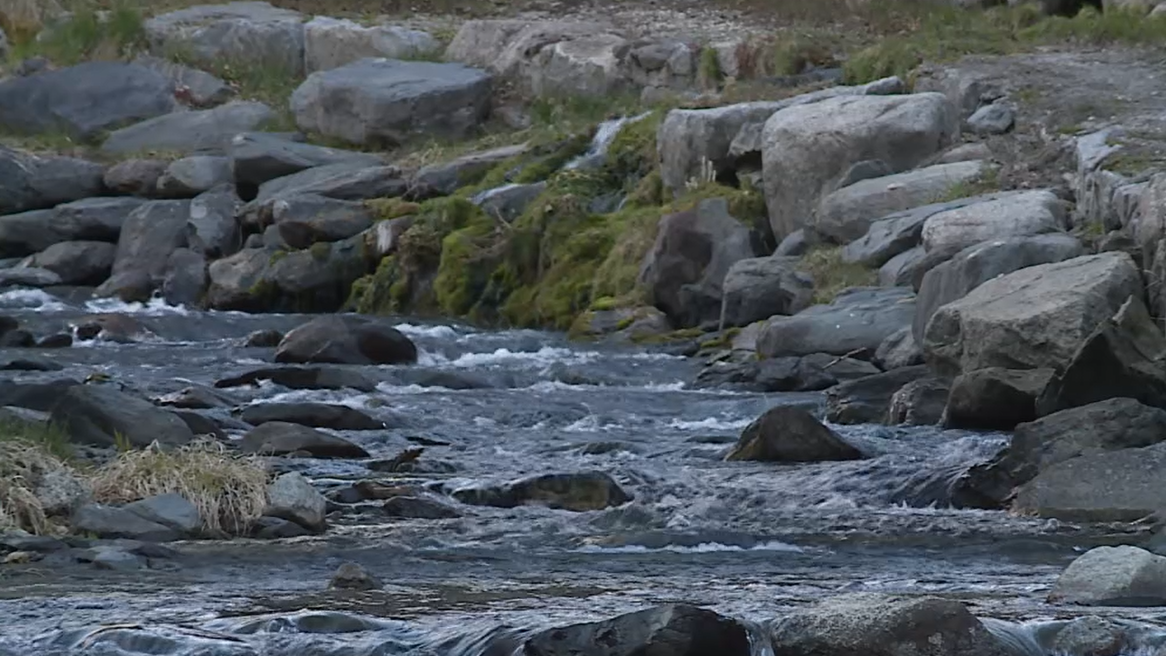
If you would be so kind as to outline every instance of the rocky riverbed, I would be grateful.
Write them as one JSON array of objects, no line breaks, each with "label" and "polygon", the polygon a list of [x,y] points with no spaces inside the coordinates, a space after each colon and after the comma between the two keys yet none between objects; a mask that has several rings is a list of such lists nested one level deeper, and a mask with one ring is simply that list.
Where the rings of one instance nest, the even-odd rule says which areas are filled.
[{"label": "rocky riverbed", "polygon": [[1166,102],[1144,82],[1166,73],[1158,53],[1115,49],[972,58],[886,77],[807,60],[785,76],[757,63],[770,46],[744,26],[679,35],[652,22],[588,21],[547,15],[461,21],[448,33],[423,22],[347,21],[249,1],[142,16],[119,13],[46,17],[30,50],[75,38],[87,20],[123,54],[77,64],[30,56],[0,78],[0,242],[0,504],[0,654],[599,656],[641,654],[805,656],[1159,655],[1165,651],[1166,553],[1161,534],[1166,428],[1166,213],[1161,166]]}]

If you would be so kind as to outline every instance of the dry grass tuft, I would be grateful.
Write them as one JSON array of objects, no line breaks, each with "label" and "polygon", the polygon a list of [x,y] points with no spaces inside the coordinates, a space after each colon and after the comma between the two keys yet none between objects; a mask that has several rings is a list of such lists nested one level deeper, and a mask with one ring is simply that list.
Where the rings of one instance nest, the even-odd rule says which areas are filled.
[{"label": "dry grass tuft", "polygon": [[847,263],[842,258],[842,246],[819,247],[812,250],[803,257],[799,268],[813,277],[814,283],[814,293],[813,302],[817,304],[830,303],[843,290],[853,287],[877,286],[877,272],[857,263]]},{"label": "dry grass tuft", "polygon": [[53,531],[44,509],[35,492],[38,483],[46,474],[62,470],[74,473],[67,461],[67,452],[62,434],[50,427],[43,427],[4,420],[0,425],[0,530],[20,529],[36,534],[45,534]]},{"label": "dry grass tuft", "polygon": [[213,532],[244,533],[261,514],[267,503],[268,472],[258,459],[233,455],[221,444],[211,441],[201,441],[182,448],[163,451],[156,447],[121,453],[116,460],[97,470],[92,480],[95,498],[102,503],[126,503],[161,494],[176,493],[191,501],[199,510],[205,529]]}]

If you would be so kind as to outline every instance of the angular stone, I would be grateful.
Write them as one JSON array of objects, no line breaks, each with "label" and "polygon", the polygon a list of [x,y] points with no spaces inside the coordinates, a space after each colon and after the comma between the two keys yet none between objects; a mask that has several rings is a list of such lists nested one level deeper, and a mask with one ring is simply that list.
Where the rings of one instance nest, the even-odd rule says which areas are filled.
[{"label": "angular stone", "polygon": [[375,219],[373,212],[363,202],[338,200],[314,194],[302,194],[275,201],[272,205],[272,217],[284,241],[294,249],[309,248],[313,243],[337,241],[355,236],[372,227]]},{"label": "angular stone", "polygon": [[265,511],[264,515],[291,521],[311,531],[322,531],[325,527],[325,515],[327,508],[327,500],[298,472],[284,473],[268,486],[268,506]]},{"label": "angular stone", "polygon": [[180,494],[170,493],[147,498],[124,506],[124,509],[154,523],[168,527],[183,535],[192,535],[201,527],[202,521],[199,511],[191,502]]},{"label": "angular stone", "polygon": [[230,184],[215,187],[197,196],[190,201],[187,228],[187,241],[190,248],[210,259],[215,259],[231,255],[238,251],[240,246],[241,230],[235,215],[242,203]]},{"label": "angular stone", "polygon": [[[96,163],[69,157],[44,157],[30,154],[0,146],[0,215],[54,207],[60,204],[99,195],[103,192],[104,167]],[[4,222],[10,217],[0,217],[0,244],[6,243]],[[29,252],[40,250],[52,244],[45,244]]]},{"label": "angular stone", "polygon": [[365,26],[353,21],[322,16],[317,16],[304,25],[305,37],[305,68],[307,73],[337,68],[364,58],[419,59],[434,55],[440,51],[441,45],[436,39],[426,32],[390,25]]},{"label": "angular stone", "polygon": [[[1152,446],[1084,455],[1061,462],[1044,470],[1020,489],[1016,496],[1014,511],[1078,522],[1131,522],[1140,520],[1163,508],[1166,503],[1166,492],[1160,482],[1166,474],[1166,444],[1159,443]],[[1121,476],[1114,476],[1113,472],[1121,472]]]},{"label": "angular stone", "polygon": [[918,379],[907,384],[894,393],[889,403],[886,422],[890,425],[937,425],[942,421],[945,408],[950,391],[950,387],[946,382],[936,378],[927,377]]},{"label": "angular stone", "polygon": [[365,458],[369,455],[364,449],[343,438],[319,431],[303,425],[274,420],[266,422],[244,435],[239,445],[241,450],[248,453],[281,456],[302,452],[317,458]]},{"label": "angular stone", "polygon": [[1158,556],[1137,547],[1127,546],[1108,547],[1104,546],[1092,549],[1074,560],[1061,575],[1049,596],[1050,601],[1095,606],[1166,606],[1166,557]]},{"label": "angular stone", "polygon": [[809,306],[813,293],[813,280],[806,274],[798,271],[799,258],[787,257],[768,257],[739,260],[730,267],[724,278],[721,314],[721,329],[746,325],[778,315],[795,315]]},{"label": "angular stone", "polygon": [[179,198],[193,197],[218,186],[231,182],[233,177],[230,166],[230,160],[224,156],[199,155],[183,158],[172,162],[157,182],[157,192],[164,196]]},{"label": "angular stone", "polygon": [[913,335],[909,327],[904,327],[886,338],[875,351],[874,362],[887,371],[900,368],[919,365],[924,363],[922,351],[915,342]]},{"label": "angular stone", "polygon": [[144,518],[124,508],[95,504],[88,504],[78,509],[72,516],[71,525],[74,532],[94,534],[100,538],[111,539],[127,539],[160,542],[172,541],[179,537],[178,533],[172,529]]},{"label": "angular stone", "polygon": [[893,258],[921,244],[922,229],[927,219],[936,214],[949,210],[963,207],[994,198],[994,194],[984,195],[919,206],[889,214],[872,222],[866,234],[847,245],[843,251],[843,259],[848,262],[861,263],[869,267],[881,267]]},{"label": "angular stone", "polygon": [[98,385],[74,385],[63,392],[51,410],[52,421],[63,427],[74,443],[106,447],[115,446],[120,439],[137,448],[144,448],[155,442],[167,446],[181,446],[194,439],[190,429],[173,414],[146,401],[111,388]]},{"label": "angular stone", "polygon": [[418,170],[410,184],[410,198],[427,198],[452,194],[461,187],[477,184],[490,170],[501,163],[521,155],[530,149],[529,144],[518,144],[467,154],[450,161],[426,166]]},{"label": "angular stone", "polygon": [[196,108],[207,108],[225,103],[236,95],[235,89],[221,79],[205,71],[180,64],[166,59],[139,54],[131,63],[153,69],[171,81],[175,89],[175,94],[184,102]]},{"label": "angular stone", "polygon": [[171,254],[186,244],[187,222],[190,215],[190,201],[154,201],[135,210],[126,218],[119,240],[110,279],[99,287],[95,294],[102,296],[116,295],[127,301],[146,301],[150,293],[160,285],[165,275]]},{"label": "angular stone", "polygon": [[1139,272],[1127,254],[1111,252],[1026,268],[986,282],[958,301],[942,306],[928,323],[922,345],[929,363],[940,370],[949,372],[970,371],[987,367],[1064,369],[1087,337],[1104,321],[1108,320],[1130,296],[1142,293]]},{"label": "angular stone", "polygon": [[907,384],[928,375],[928,369],[924,366],[902,368],[841,383],[826,392],[826,421],[836,424],[882,423],[886,420],[893,396]]},{"label": "angular stone", "polygon": [[543,505],[551,508],[579,512],[598,510],[613,506],[618,506],[633,500],[609,475],[599,472],[581,472],[577,473],[547,474],[518,480],[499,486],[455,490],[451,496],[461,503],[509,508],[530,504]]},{"label": "angular stone", "polygon": [[148,197],[154,196],[157,191],[157,182],[169,165],[168,160],[156,159],[145,159],[137,158],[119,162],[111,166],[104,172],[104,186],[114,193]]},{"label": "angular stone", "polygon": [[731,461],[815,462],[862,459],[862,453],[849,444],[803,409],[793,406],[778,406],[767,411],[744,430],[735,446],[725,459]]},{"label": "angular stone", "polygon": [[491,76],[483,71],[456,64],[375,59],[364,59],[335,69],[313,73],[292,95],[291,106],[300,129],[358,144],[402,144],[422,136],[437,138],[463,138],[483,121],[488,113],[492,83]]},{"label": "angular stone", "polygon": [[989,430],[1011,430],[1019,424],[1037,419],[1036,402],[1055,372],[1048,369],[1012,370],[995,367],[990,367],[961,374],[953,382],[945,416],[945,426],[952,428],[963,428]]},{"label": "angular stone", "polygon": [[296,173],[314,167],[345,162],[359,162],[368,167],[382,166],[387,163],[383,157],[374,154],[341,150],[291,140],[280,135],[258,132],[250,132],[237,135],[232,139],[229,151],[236,184],[241,188],[257,189],[262,183]]},{"label": "angular stone", "polygon": [[271,180],[260,185],[254,203],[261,204],[267,201],[278,201],[295,195],[312,194],[340,200],[358,200],[399,196],[406,192],[407,186],[396,166],[369,165],[363,160],[353,159],[306,169],[297,173]]},{"label": "angular stone", "polygon": [[828,305],[813,306],[796,315],[788,317],[775,317],[769,320],[758,341],[757,352],[762,357],[794,356],[815,353],[827,353],[843,355],[865,352],[865,357],[870,358],[886,338],[907,326],[914,315],[914,294],[910,289],[894,288],[852,288],[841,293]]},{"label": "angular stone", "polygon": [[225,63],[266,67],[275,75],[297,76],[302,74],[304,65],[304,35],[303,16],[296,12],[274,7],[266,2],[239,1],[226,3],[194,6],[154,16],[145,22],[145,31],[154,55],[164,56],[177,51],[204,68]]},{"label": "angular stone", "polygon": [[932,215],[925,222],[922,233],[923,246],[929,251],[964,248],[989,240],[1061,232],[1066,229],[1066,213],[1064,204],[1053,192],[1042,190],[1029,191],[1004,192],[991,199]]},{"label": "angular stone", "polygon": [[234,101],[212,109],[172,113],[129,126],[111,133],[101,146],[102,152],[113,155],[150,152],[193,153],[225,153],[233,140],[238,134],[255,130],[274,119],[275,115],[271,108],[259,102]]},{"label": "angular stone", "polygon": [[117,247],[113,244],[103,242],[81,241],[55,243],[44,251],[32,257],[31,265],[52,271],[60,277],[61,284],[91,286],[98,285],[109,277],[115,258]]},{"label": "angular stone", "polygon": [[173,306],[184,306],[193,307],[202,299],[208,283],[207,262],[203,254],[187,248],[179,248],[172,252],[168,260],[161,284],[159,288],[166,303]]}]

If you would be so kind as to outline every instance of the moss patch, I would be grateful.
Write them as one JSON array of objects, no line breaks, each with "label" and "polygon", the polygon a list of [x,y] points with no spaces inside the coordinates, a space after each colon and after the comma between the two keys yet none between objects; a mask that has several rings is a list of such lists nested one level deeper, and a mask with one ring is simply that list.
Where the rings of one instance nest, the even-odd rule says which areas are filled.
[{"label": "moss patch", "polygon": [[842,260],[842,247],[821,247],[813,249],[805,255],[800,263],[799,269],[813,276],[814,284],[813,302],[817,304],[830,303],[843,290],[853,287],[873,286],[877,284],[877,272],[857,263],[848,263]]}]

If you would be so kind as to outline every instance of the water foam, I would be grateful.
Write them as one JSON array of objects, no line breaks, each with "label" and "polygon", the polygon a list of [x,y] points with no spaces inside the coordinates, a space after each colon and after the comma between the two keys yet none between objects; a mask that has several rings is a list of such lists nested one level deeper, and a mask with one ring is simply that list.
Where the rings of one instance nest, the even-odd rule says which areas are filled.
[{"label": "water foam", "polygon": [[135,302],[125,302],[115,298],[92,299],[84,304],[90,312],[102,313],[137,314],[149,316],[180,315],[187,316],[201,312],[181,305],[176,306],[168,304],[162,298],[152,298],[147,303]]},{"label": "water foam", "polygon": [[68,306],[59,299],[39,289],[15,289],[0,293],[0,308],[7,309],[28,309],[40,312],[54,312],[68,309]]},{"label": "water foam", "polygon": [[686,554],[698,554],[728,552],[771,552],[804,553],[804,549],[795,545],[778,541],[768,541],[747,547],[713,542],[704,542],[694,545],[668,545],[661,547],[648,547],[640,545],[627,545],[616,547],[605,547],[594,545],[586,545],[573,551],[581,553],[624,554],[647,554],[667,552]]}]

